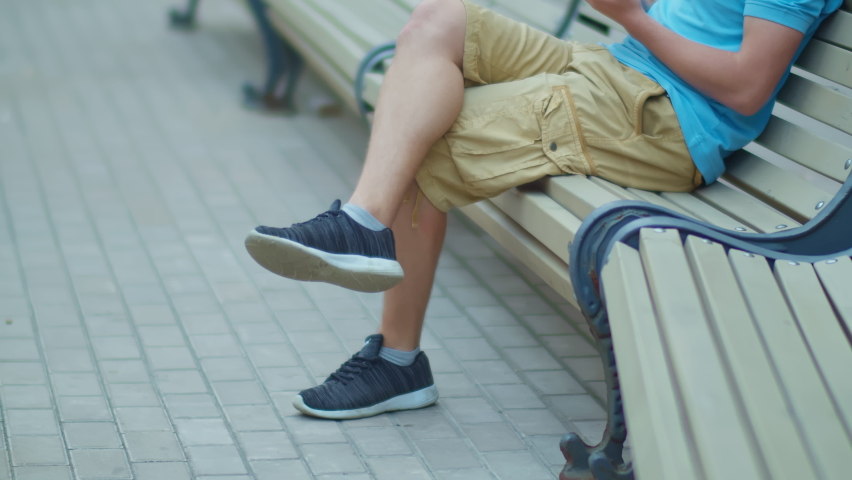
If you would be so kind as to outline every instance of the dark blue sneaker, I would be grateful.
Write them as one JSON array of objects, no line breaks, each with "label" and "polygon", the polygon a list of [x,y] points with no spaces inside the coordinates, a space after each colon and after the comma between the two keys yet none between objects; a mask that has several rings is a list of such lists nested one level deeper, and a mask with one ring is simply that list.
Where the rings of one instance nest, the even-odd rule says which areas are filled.
[{"label": "dark blue sneaker", "polygon": [[295,224],[289,228],[277,228],[261,226],[250,232],[245,241],[246,248],[254,260],[273,273],[289,278],[304,281],[326,282],[357,291],[368,292],[378,292],[387,290],[402,282],[403,270],[396,260],[394,237],[390,229],[375,231],[361,225],[340,208],[340,201],[336,200],[330,210],[307,222]]},{"label": "dark blue sneaker", "polygon": [[380,357],[379,353],[383,340],[383,335],[377,334],[368,337],[364,347],[319,386],[300,392],[293,401],[294,407],[305,414],[328,419],[351,419],[373,416],[384,412],[422,408],[434,404],[438,399],[438,392],[434,382],[428,360],[424,352],[420,352],[411,366],[399,366]]}]

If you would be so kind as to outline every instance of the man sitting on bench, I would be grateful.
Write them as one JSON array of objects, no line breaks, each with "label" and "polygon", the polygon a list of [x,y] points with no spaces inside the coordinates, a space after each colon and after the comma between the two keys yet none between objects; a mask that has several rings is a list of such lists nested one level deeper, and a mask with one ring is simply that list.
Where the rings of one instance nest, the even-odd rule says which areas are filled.
[{"label": "man sitting on bench", "polygon": [[363,348],[319,386],[300,392],[293,404],[305,414],[334,419],[366,417],[387,411],[418,408],[433,404],[438,397],[426,355],[418,349],[421,331],[446,228],[446,212],[550,175],[577,174],[598,176],[622,186],[655,191],[688,191],[717,179],[724,171],[723,157],[752,141],[767,124],[780,83],[821,20],[839,7],[842,0],[660,0],[646,13],[640,0],[587,0],[593,7],[625,27],[631,35],[622,43],[607,47],[566,42],[486,10],[467,0],[423,0],[399,36],[396,55],[382,85],[364,169],[349,203],[334,202],[330,210],[307,222],[285,228],[259,227],[250,233],[245,244],[254,259],[274,273],[297,280],[327,282],[363,292],[386,291],[380,332],[368,337]]}]

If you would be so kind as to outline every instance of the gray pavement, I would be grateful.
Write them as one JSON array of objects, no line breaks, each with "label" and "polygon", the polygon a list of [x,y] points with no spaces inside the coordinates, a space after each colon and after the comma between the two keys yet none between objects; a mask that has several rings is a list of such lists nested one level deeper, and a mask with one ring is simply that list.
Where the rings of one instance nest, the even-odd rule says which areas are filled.
[{"label": "gray pavement", "polygon": [[597,441],[605,425],[603,371],[578,313],[487,236],[459,216],[453,216],[422,338],[442,396],[436,407],[354,421],[332,422],[302,417],[289,405],[295,392],[321,382],[376,330],[382,295],[354,293],[326,285],[296,283],[268,273],[251,261],[242,244],[244,235],[257,224],[285,225],[312,217],[338,198],[348,198],[358,174],[368,132],[355,117],[318,118],[311,110],[330,96],[311,75],[301,84],[301,115],[286,117],[247,111],[239,103],[240,82],[263,77],[262,47],[247,13],[235,2],[209,0],[201,8],[200,28],[193,32],[171,32],[165,24],[166,9],[181,0],[0,0],[0,385],[2,389],[0,480],[121,479],[155,480],[212,479],[553,479],[563,464],[557,441],[568,430]]}]

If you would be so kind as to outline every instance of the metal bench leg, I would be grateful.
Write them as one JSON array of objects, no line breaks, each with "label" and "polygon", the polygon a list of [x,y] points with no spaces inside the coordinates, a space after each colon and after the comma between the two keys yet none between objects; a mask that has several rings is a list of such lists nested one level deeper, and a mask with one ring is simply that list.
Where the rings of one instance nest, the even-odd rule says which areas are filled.
[{"label": "metal bench leg", "polygon": [[611,337],[597,338],[597,344],[605,369],[605,376],[608,389],[608,424],[600,443],[595,446],[589,446],[575,433],[568,434],[561,440],[560,447],[567,463],[560,475],[560,480],[633,480],[632,465],[624,465],[622,452],[627,433],[620,390],[617,380],[617,373]]},{"label": "metal bench leg", "polygon": [[245,104],[250,108],[269,111],[281,111],[291,113],[295,111],[294,98],[295,89],[300,75],[304,68],[304,62],[300,55],[281,38],[272,25],[266,13],[266,8],[261,0],[246,0],[261,33],[267,54],[267,77],[262,90],[249,83],[244,84],[243,89]]},{"label": "metal bench leg", "polygon": [[199,1],[200,0],[189,0],[188,4],[183,10],[176,8],[170,9],[169,20],[170,25],[176,28],[180,28],[185,29],[193,27],[195,24],[196,13]]}]

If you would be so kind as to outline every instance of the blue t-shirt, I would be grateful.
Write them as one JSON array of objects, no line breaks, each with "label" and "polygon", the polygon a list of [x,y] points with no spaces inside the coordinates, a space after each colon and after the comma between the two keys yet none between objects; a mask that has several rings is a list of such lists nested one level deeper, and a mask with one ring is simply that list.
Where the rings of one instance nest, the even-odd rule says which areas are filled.
[{"label": "blue t-shirt", "polygon": [[[755,115],[744,116],[694,89],[657,59],[646,47],[629,36],[623,43],[608,46],[609,51],[622,63],[644,74],[658,83],[668,92],[694,162],[708,184],[714,181],[723,174],[725,167],[723,158],[746,145],[759,135],[768,123],[780,85],[776,88],[769,102]],[[840,7],[842,0],[660,0],[650,8],[649,14],[663,25],[690,40],[727,51],[738,51],[742,44],[744,16],[751,16],[772,21],[804,33],[805,37],[794,58],[798,57],[822,19]]]}]

